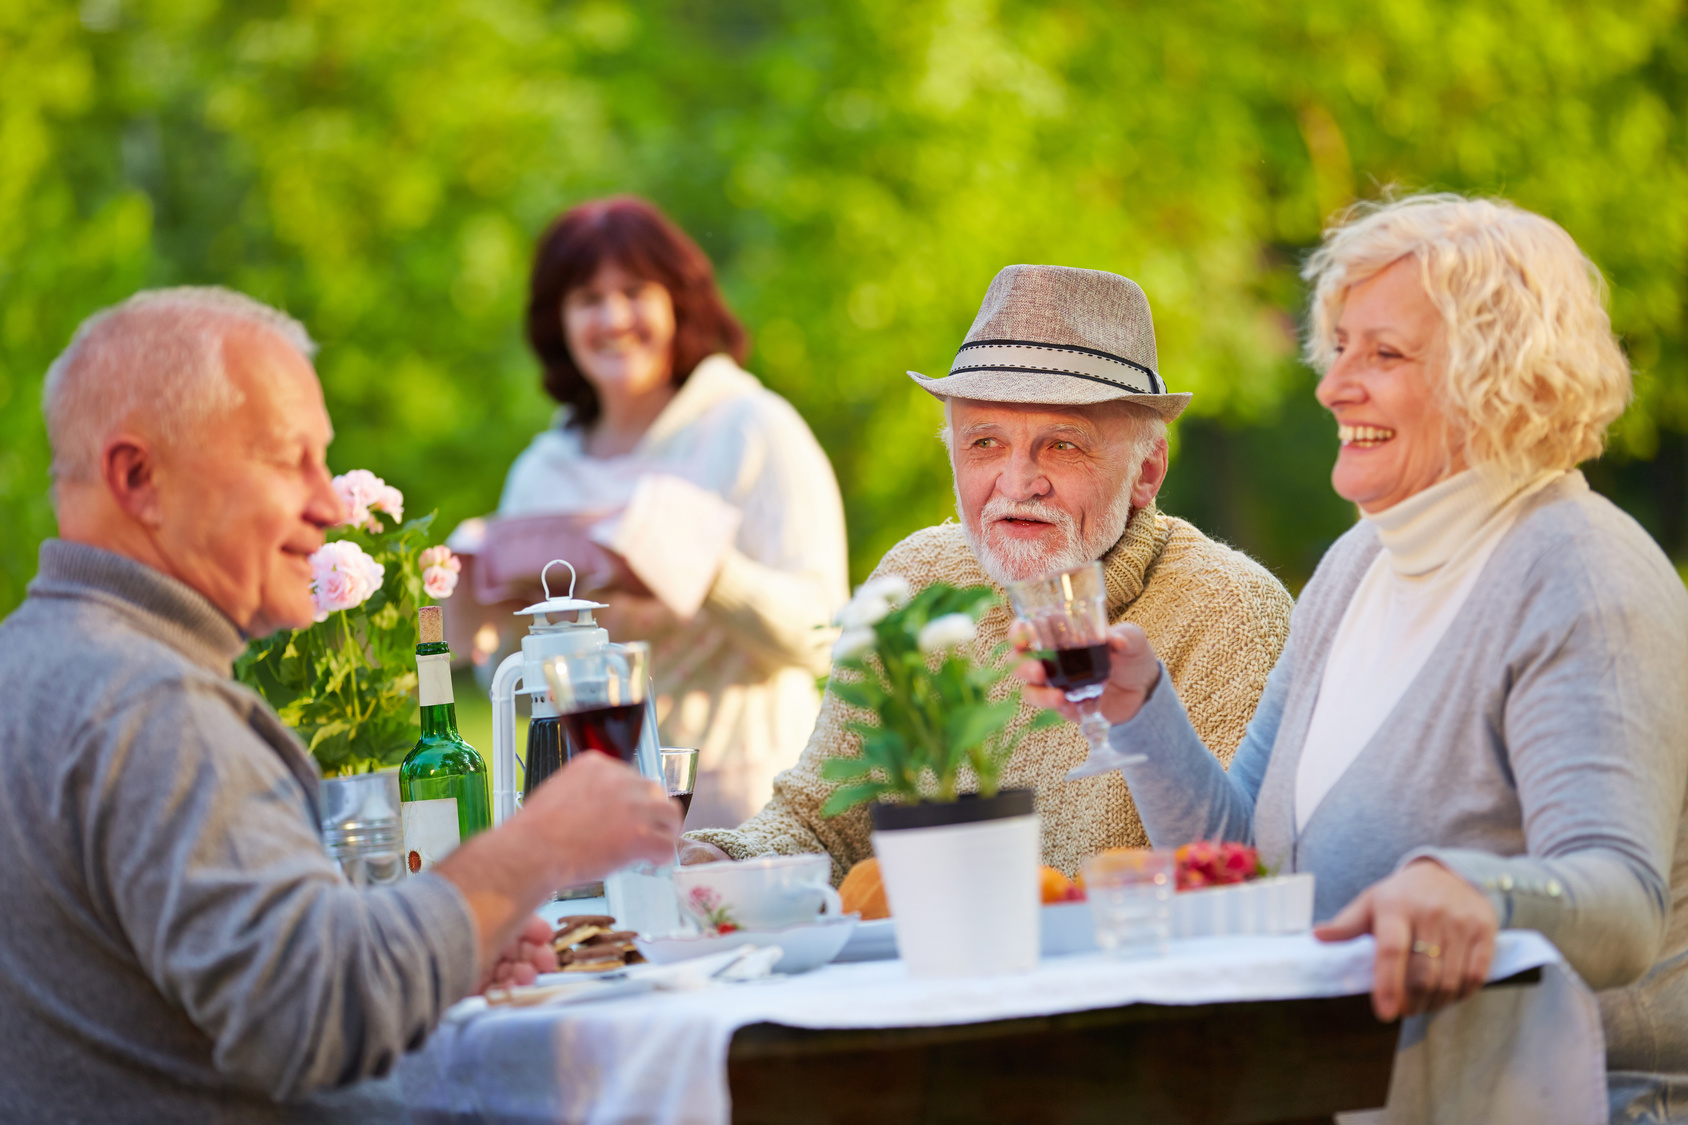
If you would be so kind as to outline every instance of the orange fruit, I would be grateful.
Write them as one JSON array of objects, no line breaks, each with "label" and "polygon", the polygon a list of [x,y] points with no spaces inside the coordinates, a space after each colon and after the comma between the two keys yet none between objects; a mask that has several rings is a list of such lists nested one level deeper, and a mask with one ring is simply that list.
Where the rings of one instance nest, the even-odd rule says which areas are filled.
[{"label": "orange fruit", "polygon": [[889,918],[890,914],[877,858],[870,857],[856,864],[848,873],[839,888],[844,913],[859,913],[863,921]]},{"label": "orange fruit", "polygon": [[1040,886],[1042,903],[1047,904],[1067,901],[1073,884],[1063,873],[1053,868],[1045,866],[1040,869]]}]

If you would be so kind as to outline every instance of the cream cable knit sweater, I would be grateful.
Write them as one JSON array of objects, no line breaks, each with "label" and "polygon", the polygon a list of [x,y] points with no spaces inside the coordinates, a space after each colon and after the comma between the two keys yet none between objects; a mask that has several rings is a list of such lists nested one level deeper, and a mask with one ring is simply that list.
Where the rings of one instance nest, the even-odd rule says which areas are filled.
[{"label": "cream cable knit sweater", "polygon": [[[1202,740],[1227,764],[1236,749],[1288,634],[1291,598],[1270,573],[1240,552],[1209,539],[1186,521],[1164,515],[1152,506],[1136,512],[1121,539],[1103,558],[1111,622],[1130,621],[1142,627],[1165,665]],[[798,763],[777,777],[771,802],[736,830],[701,830],[687,836],[719,846],[737,860],[763,854],[830,853],[836,883],[856,863],[871,854],[869,818],[865,807],[828,819],[818,811],[836,784],[821,778],[821,766],[828,757],[857,754],[859,740],[844,729],[849,720],[869,717],[842,703],[829,689],[825,695],[815,729]],[[1084,857],[1107,847],[1147,845],[1147,837],[1120,772],[1068,783],[1063,775],[1086,757],[1087,745],[1075,726],[1064,724],[1027,735],[1005,770],[1004,788],[1033,788],[1042,822],[1043,862],[1071,875]],[[873,574],[903,575],[916,591],[937,581],[963,586],[991,583],[955,521],[916,532],[888,552]],[[981,619],[974,655],[983,660],[1004,638],[1013,617],[1005,602]],[[997,697],[1007,696],[1019,682],[1009,677],[997,686]],[[1023,705],[1017,723],[1029,722],[1035,710]],[[961,780],[965,792],[977,788],[970,771]]]}]

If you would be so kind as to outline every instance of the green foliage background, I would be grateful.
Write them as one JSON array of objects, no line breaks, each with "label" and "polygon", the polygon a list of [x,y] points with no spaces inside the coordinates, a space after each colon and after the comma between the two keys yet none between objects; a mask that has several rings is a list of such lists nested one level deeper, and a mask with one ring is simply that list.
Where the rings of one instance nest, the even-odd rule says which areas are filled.
[{"label": "green foliage background", "polygon": [[936,407],[902,372],[945,368],[995,270],[1012,262],[1052,262],[1120,271],[1142,282],[1154,306],[1164,375],[1195,394],[1165,504],[1261,556],[1295,588],[1352,514],[1327,488],[1333,433],[1310,400],[1311,376],[1296,361],[1297,263],[1329,213],[1388,184],[1505,194],[1562,222],[1611,276],[1616,321],[1640,372],[1637,401],[1592,479],[1637,514],[1679,560],[1688,555],[1688,369],[1683,311],[1688,252],[1688,34],[1678,0],[1369,0],[1124,2],[1117,0],[738,0],[436,0],[251,0],[0,0],[0,613],[17,602],[51,522],[39,401],[40,376],[82,317],[144,285],[217,282],[243,289],[300,315],[323,344],[319,365],[339,432],[334,467],[369,467],[451,524],[493,506],[508,462],[550,414],[518,330],[532,238],[565,205],[609,191],[639,191],[666,206],[709,250],[756,343],[750,367],[801,409],[832,456],[847,498],[854,574],[860,579],[890,543],[951,510]]}]

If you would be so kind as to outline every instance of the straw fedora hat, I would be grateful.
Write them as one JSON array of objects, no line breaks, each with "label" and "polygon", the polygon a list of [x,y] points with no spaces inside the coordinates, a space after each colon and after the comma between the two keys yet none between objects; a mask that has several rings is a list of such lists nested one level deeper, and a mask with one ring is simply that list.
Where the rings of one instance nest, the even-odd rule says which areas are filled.
[{"label": "straw fedora hat", "polygon": [[908,371],[917,384],[935,396],[1027,404],[1080,405],[1119,400],[1139,403],[1155,410],[1169,423],[1182,412],[1193,395],[1169,392],[1159,374],[1152,318],[1147,298],[1137,283],[1110,272],[1046,265],[1012,265],[999,272],[990,284],[979,311],[947,375],[935,378]]}]

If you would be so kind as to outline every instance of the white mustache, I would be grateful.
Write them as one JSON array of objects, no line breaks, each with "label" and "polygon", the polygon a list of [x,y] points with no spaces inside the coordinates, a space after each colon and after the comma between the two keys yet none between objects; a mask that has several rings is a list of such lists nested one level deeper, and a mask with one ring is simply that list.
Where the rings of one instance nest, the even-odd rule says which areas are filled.
[{"label": "white mustache", "polygon": [[1023,518],[1049,523],[1069,536],[1074,536],[1078,533],[1077,519],[1070,513],[1052,505],[1042,503],[1014,501],[1005,497],[997,496],[989,500],[981,511],[981,523],[987,527],[994,521],[1012,518]]}]

